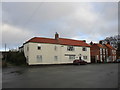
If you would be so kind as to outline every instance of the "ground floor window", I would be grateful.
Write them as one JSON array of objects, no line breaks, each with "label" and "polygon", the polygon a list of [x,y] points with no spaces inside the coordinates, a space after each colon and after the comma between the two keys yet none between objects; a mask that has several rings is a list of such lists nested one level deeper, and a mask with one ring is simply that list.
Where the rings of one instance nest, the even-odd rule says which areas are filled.
[{"label": "ground floor window", "polygon": [[36,56],[37,62],[42,62],[42,55],[38,55]]},{"label": "ground floor window", "polygon": [[114,57],[116,61],[116,56],[114,56]]},{"label": "ground floor window", "polygon": [[69,60],[74,60],[75,59],[75,55],[73,56],[74,55],[70,55],[69,58]]},{"label": "ground floor window", "polygon": [[113,60],[116,60],[116,56],[113,56]]},{"label": "ground floor window", "polygon": [[102,56],[101,54],[100,59],[102,62]]},{"label": "ground floor window", "polygon": [[86,61],[87,57],[88,56],[83,56],[83,60],[84,58]]},{"label": "ground floor window", "polygon": [[58,56],[54,56],[54,61],[58,61]]},{"label": "ground floor window", "polygon": [[96,56],[96,60],[99,60],[99,56],[97,54]]}]

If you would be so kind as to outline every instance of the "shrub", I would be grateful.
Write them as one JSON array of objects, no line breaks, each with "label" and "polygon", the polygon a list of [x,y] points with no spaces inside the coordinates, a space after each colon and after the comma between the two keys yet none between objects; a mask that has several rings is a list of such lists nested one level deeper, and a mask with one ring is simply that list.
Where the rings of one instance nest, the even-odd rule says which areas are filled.
[{"label": "shrub", "polygon": [[19,51],[15,52],[9,51],[8,55],[7,53],[6,61],[13,64],[17,65],[21,65],[26,64],[26,59],[23,52],[17,52]]}]

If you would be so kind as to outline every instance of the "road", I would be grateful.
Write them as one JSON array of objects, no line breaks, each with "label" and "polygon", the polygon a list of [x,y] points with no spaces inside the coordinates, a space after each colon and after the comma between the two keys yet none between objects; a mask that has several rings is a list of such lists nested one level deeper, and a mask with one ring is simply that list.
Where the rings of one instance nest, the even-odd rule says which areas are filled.
[{"label": "road", "polygon": [[66,65],[44,66],[40,66],[22,67],[15,67],[3,68],[3,78],[2,85],[3,83],[3,88],[118,88],[118,64],[116,63],[112,64],[108,63],[110,64],[97,64],[79,65],[81,66],[73,65]]}]

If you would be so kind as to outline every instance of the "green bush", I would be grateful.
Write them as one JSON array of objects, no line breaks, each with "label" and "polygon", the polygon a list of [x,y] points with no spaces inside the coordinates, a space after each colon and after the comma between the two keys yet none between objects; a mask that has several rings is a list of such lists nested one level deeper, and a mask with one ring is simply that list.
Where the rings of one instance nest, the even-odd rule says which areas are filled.
[{"label": "green bush", "polygon": [[26,64],[26,59],[23,52],[15,52],[9,51],[8,55],[7,53],[6,61],[13,64],[17,65],[21,65]]}]

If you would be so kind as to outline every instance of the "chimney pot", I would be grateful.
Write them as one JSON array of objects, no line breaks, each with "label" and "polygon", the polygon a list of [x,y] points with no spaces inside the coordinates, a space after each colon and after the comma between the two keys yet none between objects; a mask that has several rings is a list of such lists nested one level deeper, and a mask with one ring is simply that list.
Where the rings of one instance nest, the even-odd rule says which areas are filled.
[{"label": "chimney pot", "polygon": [[86,42],[86,40],[82,40],[85,42]]},{"label": "chimney pot", "polygon": [[56,31],[55,38],[57,41],[59,39],[59,35]]},{"label": "chimney pot", "polygon": [[102,44],[102,41],[99,41],[99,44]]}]

